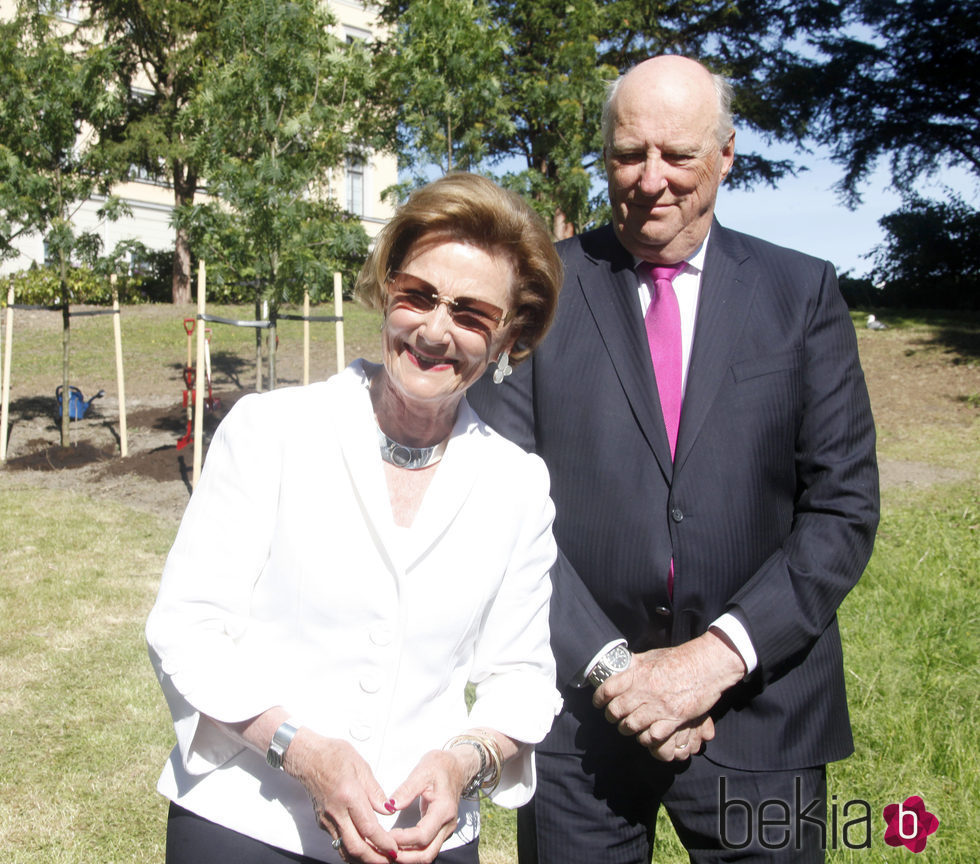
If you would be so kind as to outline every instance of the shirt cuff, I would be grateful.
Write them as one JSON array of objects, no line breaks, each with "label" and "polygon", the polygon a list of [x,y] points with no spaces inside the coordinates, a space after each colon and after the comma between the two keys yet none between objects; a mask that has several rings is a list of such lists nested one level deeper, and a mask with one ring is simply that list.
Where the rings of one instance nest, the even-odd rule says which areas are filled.
[{"label": "shirt cuff", "polygon": [[599,650],[590,661],[575,677],[571,682],[572,686],[580,688],[586,684],[588,674],[604,655],[615,647],[628,645],[625,639],[619,638],[608,643]]},{"label": "shirt cuff", "polygon": [[724,613],[711,624],[709,629],[716,628],[726,635],[744,662],[746,669],[746,677],[754,671],[758,664],[758,658],[747,630],[741,621],[734,615],[730,613]]}]

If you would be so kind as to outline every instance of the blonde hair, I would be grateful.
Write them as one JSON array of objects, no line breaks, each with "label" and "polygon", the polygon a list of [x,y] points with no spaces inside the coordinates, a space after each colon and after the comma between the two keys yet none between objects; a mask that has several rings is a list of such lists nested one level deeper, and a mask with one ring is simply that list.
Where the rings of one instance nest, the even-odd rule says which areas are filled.
[{"label": "blonde hair", "polygon": [[513,326],[518,328],[517,342],[510,355],[512,364],[525,360],[544,337],[553,319],[562,279],[562,266],[544,223],[523,199],[481,175],[453,172],[415,191],[380,232],[357,280],[355,292],[358,298],[372,308],[384,312],[387,299],[387,285],[391,274],[400,269],[410,251],[421,242],[447,240],[473,245],[491,254],[507,256],[515,272],[513,296]]}]

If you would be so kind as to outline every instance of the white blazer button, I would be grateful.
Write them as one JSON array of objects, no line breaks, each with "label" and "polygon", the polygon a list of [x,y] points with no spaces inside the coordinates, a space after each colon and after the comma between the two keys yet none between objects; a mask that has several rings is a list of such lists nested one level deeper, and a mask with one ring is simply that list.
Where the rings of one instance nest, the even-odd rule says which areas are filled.
[{"label": "white blazer button", "polygon": [[352,739],[359,741],[366,741],[372,736],[372,727],[367,724],[355,724],[349,729]]},{"label": "white blazer button", "polygon": [[381,687],[379,679],[373,676],[365,676],[360,679],[359,683],[361,688],[365,693],[372,694],[377,693]]}]

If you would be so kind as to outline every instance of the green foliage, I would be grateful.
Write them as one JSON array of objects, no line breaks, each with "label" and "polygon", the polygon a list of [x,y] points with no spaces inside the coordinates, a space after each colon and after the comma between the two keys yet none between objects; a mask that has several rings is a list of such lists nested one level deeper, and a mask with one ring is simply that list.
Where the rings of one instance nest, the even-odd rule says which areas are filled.
[{"label": "green foliage", "polygon": [[[76,256],[93,262],[101,248],[97,233],[76,232],[72,218],[76,207],[97,191],[107,192],[113,177],[105,171],[97,147],[79,143],[86,128],[101,129],[121,108],[113,87],[108,86],[110,67],[100,52],[88,52],[73,42],[73,32],[59,27],[43,3],[24,3],[15,17],[0,24],[0,174],[0,260],[18,254],[11,244],[16,237],[37,232],[45,236],[50,257],[66,264]],[[106,209],[106,216],[119,216],[118,201]]]},{"label": "green foliage", "polygon": [[874,281],[883,283],[879,304],[921,308],[956,309],[980,309],[980,213],[954,193],[945,201],[928,200],[917,196],[909,196],[900,209],[881,218],[878,223],[887,231],[886,241],[875,250]]},{"label": "green foliage", "polygon": [[221,199],[223,205],[207,204],[179,213],[178,222],[194,239],[195,253],[214,267],[214,282],[257,281],[264,286],[263,294],[275,309],[280,303],[300,301],[305,285],[316,299],[331,293],[334,269],[350,275],[367,251],[367,237],[357,221],[344,215],[319,185],[328,172],[358,152],[359,129],[366,113],[362,99],[370,71],[367,55],[359,45],[345,46],[329,32],[333,19],[318,0],[295,0],[289,3],[253,0],[230,6],[216,21],[216,58],[200,79],[200,96],[193,109],[200,129],[198,156],[209,179],[209,190]]},{"label": "green foliage", "polygon": [[502,71],[505,63],[506,39],[502,24],[494,20],[486,4],[480,0],[422,0],[406,5],[399,14],[394,39],[378,56],[379,77],[393,104],[398,105],[395,127],[391,133],[397,142],[400,167],[418,183],[426,182],[426,168],[431,162],[440,172],[478,170],[486,157],[489,128],[513,130],[513,120],[504,109]]},{"label": "green foliage", "polygon": [[946,166],[959,166],[980,178],[980,119],[975,108],[980,98],[980,77],[975,72],[980,45],[980,23],[975,0],[848,0],[840,4],[845,11],[846,28],[807,35],[816,59],[800,60],[774,82],[773,103],[782,107],[787,121],[795,123],[800,131],[826,146],[846,171],[839,187],[848,203],[860,202],[860,189],[880,159],[888,159],[895,187],[908,189],[915,180]]},{"label": "green foliage", "polygon": [[[16,303],[21,304],[45,306],[56,306],[62,302],[61,276],[57,269],[52,267],[35,267],[13,274],[10,278],[14,286]],[[87,267],[70,267],[67,271],[68,300],[73,304],[112,305],[112,287],[108,277]],[[137,276],[125,276],[118,279],[116,285],[120,303],[137,304],[154,300],[144,287],[144,278]]]},{"label": "green foliage", "polygon": [[[202,78],[218,59],[216,51],[217,23],[222,14],[232,14],[239,3],[222,0],[88,0],[91,17],[88,23],[90,37],[114,62],[118,90],[126,95],[125,111],[102,131],[107,163],[125,174],[137,169],[167,180],[173,187],[175,208],[193,205],[201,181],[207,142],[202,140],[202,115],[198,105]],[[186,234],[178,226],[172,269],[172,297],[175,302],[191,302],[191,255]]]},{"label": "green foliage", "polygon": [[[672,52],[695,56],[734,79],[740,123],[795,142],[800,131],[782,117],[781,106],[773,102],[768,80],[794,59],[791,46],[798,33],[821,34],[838,24],[837,5],[817,0],[678,0],[652,3],[647,0],[428,0],[390,0],[382,5],[382,16],[392,27],[391,37],[377,48],[381,67],[379,102],[416,182],[435,171],[463,168],[488,173],[502,161],[516,159],[524,166],[498,179],[527,197],[560,237],[570,229],[581,230],[603,219],[603,196],[592,191],[602,185],[600,114],[607,84],[631,65],[657,53]],[[787,161],[770,161],[757,154],[740,155],[730,182],[737,185],[759,180],[773,183],[793,168]]]},{"label": "green foliage", "polygon": [[[77,232],[74,217],[78,207],[98,190],[107,196],[115,176],[102,158],[98,135],[120,111],[119,91],[111,86],[112,60],[103,50],[89,50],[76,39],[77,33],[57,21],[46,2],[22,2],[14,19],[0,25],[0,181],[0,260],[15,255],[14,238],[35,233],[44,236],[48,255],[56,263],[60,276],[60,304],[67,309],[71,296],[66,274],[71,263],[97,264],[103,242],[97,232]],[[66,310],[63,315],[62,380],[66,393],[70,382],[70,320]],[[116,219],[126,208],[111,196],[100,212],[101,218]],[[62,446],[67,446],[69,438],[69,414],[64,412],[61,423]]]}]

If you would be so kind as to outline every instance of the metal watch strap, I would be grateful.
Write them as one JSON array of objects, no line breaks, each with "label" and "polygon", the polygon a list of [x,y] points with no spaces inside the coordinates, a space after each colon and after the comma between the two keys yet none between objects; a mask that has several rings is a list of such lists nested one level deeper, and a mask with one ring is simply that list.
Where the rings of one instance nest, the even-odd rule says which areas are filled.
[{"label": "metal watch strap", "polygon": [[592,669],[588,675],[587,680],[592,686],[596,688],[612,675],[612,670],[608,667],[600,660]]},{"label": "metal watch strap", "polygon": [[593,687],[597,688],[612,675],[629,667],[631,660],[631,656],[628,648],[624,642],[614,646],[601,657],[587,674],[586,679]]},{"label": "metal watch strap", "polygon": [[286,751],[300,727],[296,721],[291,718],[279,726],[274,734],[266,755],[266,760],[271,767],[283,771],[283,763]]}]

